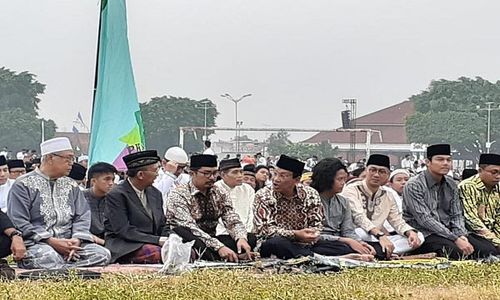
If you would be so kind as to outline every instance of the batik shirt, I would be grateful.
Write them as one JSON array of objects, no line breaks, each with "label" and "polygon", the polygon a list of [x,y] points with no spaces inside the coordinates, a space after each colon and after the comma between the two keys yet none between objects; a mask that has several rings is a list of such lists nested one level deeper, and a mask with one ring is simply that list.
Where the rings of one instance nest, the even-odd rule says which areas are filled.
[{"label": "batik shirt", "polygon": [[466,226],[475,233],[491,241],[496,246],[500,246],[500,188],[497,184],[492,190],[488,191],[486,187],[478,175],[476,175],[463,181],[459,185],[460,198],[463,204]]},{"label": "batik shirt", "polygon": [[218,250],[225,245],[215,238],[217,224],[220,217],[228,232],[234,240],[238,240],[242,238],[247,239],[247,232],[244,225],[235,211],[228,192],[218,186],[214,186],[204,194],[200,191],[191,182],[182,185],[171,191],[167,199],[166,212],[167,221],[171,227],[186,227],[208,247]]},{"label": "batik shirt", "polygon": [[317,191],[310,187],[299,184],[296,187],[296,194],[290,199],[286,198],[280,193],[272,190],[272,188],[266,187],[259,190],[255,195],[254,208],[254,227],[259,239],[266,239],[275,236],[279,236],[291,239],[294,239],[294,230],[301,230],[307,228],[317,229],[319,232],[322,228],[323,214],[322,202]]},{"label": "batik shirt", "polygon": [[91,214],[89,206],[82,192],[75,181],[68,177],[63,177],[52,180],[50,179],[38,169],[18,178],[12,187],[9,195],[8,210],[8,214],[16,228],[22,232],[27,245],[33,244],[50,237],[67,239],[74,238],[91,242],[93,239],[89,231],[91,223]]}]

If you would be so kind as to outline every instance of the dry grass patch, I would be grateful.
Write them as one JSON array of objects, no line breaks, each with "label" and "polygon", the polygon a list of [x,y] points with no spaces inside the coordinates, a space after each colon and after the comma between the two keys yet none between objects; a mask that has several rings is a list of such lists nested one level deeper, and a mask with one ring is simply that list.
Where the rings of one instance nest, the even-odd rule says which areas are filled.
[{"label": "dry grass patch", "polygon": [[0,283],[0,299],[159,299],[336,299],[456,299],[460,298],[487,299],[500,299],[500,265],[466,265],[453,267],[447,270],[413,269],[361,269],[347,270],[339,274],[321,275],[293,275],[287,274],[279,275],[257,274],[247,271],[203,270],[185,274],[181,276],[156,276],[106,275],[101,279],[85,281],[77,279],[62,281],[42,281],[34,282],[20,281]]}]

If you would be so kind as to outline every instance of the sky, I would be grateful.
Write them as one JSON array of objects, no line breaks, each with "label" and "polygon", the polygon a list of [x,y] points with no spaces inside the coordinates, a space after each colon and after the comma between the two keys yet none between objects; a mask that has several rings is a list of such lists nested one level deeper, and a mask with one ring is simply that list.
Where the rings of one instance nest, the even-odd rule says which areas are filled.
[{"label": "sky", "polygon": [[[130,49],[140,103],[164,95],[187,97],[199,100],[208,98],[215,102],[220,113],[216,125],[229,127],[235,125],[234,104],[219,95],[229,93],[235,98],[248,93],[253,94],[239,104],[239,118],[245,127],[335,128],[341,125],[340,111],[344,109],[342,98],[358,98],[358,116],[401,102],[426,89],[432,80],[441,78],[454,80],[462,76],[472,77],[479,76],[491,81],[500,80],[500,1],[358,0],[254,0],[250,1],[230,0],[127,0]],[[85,121],[90,124],[99,13],[99,0],[0,0],[0,65],[17,72],[28,71],[37,75],[37,79],[47,87],[40,106],[40,116],[53,119],[61,131],[70,131],[77,114],[81,112]],[[306,138],[309,134],[293,136],[297,139]]]}]

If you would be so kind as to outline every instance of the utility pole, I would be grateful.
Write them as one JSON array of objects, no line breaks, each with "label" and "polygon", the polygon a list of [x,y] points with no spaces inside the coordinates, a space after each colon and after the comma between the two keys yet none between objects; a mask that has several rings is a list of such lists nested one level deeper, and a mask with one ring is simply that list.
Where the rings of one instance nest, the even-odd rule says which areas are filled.
[{"label": "utility pole", "polygon": [[[344,99],[343,98],[342,103],[346,105],[348,110],[350,110],[350,120],[349,124],[350,124],[349,129],[355,129],[356,127],[356,117],[357,99],[349,98],[351,99]],[[349,163],[355,162],[356,158],[356,133],[357,132],[354,131],[350,132],[350,148],[348,158]]]},{"label": "utility pole", "polygon": [[238,114],[238,103],[247,97],[252,96],[252,94],[248,94],[244,95],[237,99],[234,99],[230,94],[226,93],[220,96],[231,101],[235,104],[235,137],[236,149],[236,153],[239,153],[240,149],[239,148],[239,142],[238,129],[239,125]]},{"label": "utility pole", "polygon": [[495,108],[491,106],[495,103],[493,102],[486,102],[486,108],[482,108],[478,105],[476,108],[481,111],[486,110],[487,112],[487,134],[486,149],[486,153],[490,153],[490,151],[491,145],[496,141],[491,142],[491,111],[493,111],[500,110],[500,105],[496,108]]},{"label": "utility pole", "polygon": [[199,102],[204,106],[199,106],[198,103],[195,107],[199,109],[203,109],[204,111],[204,134],[203,141],[204,141],[208,140],[207,131],[207,110],[213,108],[215,108],[214,104],[213,106],[210,100],[206,99]]}]

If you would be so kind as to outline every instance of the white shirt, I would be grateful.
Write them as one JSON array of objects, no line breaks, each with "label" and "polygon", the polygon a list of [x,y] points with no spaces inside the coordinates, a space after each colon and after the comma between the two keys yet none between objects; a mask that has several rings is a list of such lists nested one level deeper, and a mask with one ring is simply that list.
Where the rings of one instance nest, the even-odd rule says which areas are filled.
[{"label": "white shirt", "polygon": [[[231,188],[221,180],[214,183],[219,187],[224,189],[229,192],[230,197],[232,201],[235,212],[239,215],[240,219],[245,226],[247,232],[252,232],[253,228],[253,205],[255,193],[254,189],[250,185],[243,183],[242,185]],[[223,224],[219,218],[219,223],[216,229],[216,235],[227,235],[229,234]]]},{"label": "white shirt", "polygon": [[[388,186],[381,187],[393,195],[394,199],[395,200],[398,207],[398,209],[401,214],[403,213],[402,204],[402,197],[392,188]],[[393,232],[396,230],[388,223],[387,219],[384,223],[384,225],[385,229],[389,232]]]},{"label": "white shirt", "polygon": [[413,165],[412,161],[409,159],[403,159],[401,162],[401,167],[405,169],[411,169]]},{"label": "white shirt", "polygon": [[215,152],[210,148],[208,148],[204,150],[203,154],[211,155],[215,155]]},{"label": "white shirt", "polygon": [[0,209],[4,212],[6,212],[7,211],[8,195],[11,188],[15,181],[16,180],[11,179],[7,179],[7,182],[4,184],[0,186]]},{"label": "white shirt", "polygon": [[160,173],[153,184],[153,186],[161,192],[163,201],[163,208],[166,213],[166,206],[167,198],[171,190],[175,189],[178,185],[189,182],[190,178],[189,174],[182,174],[178,177],[173,174],[169,172],[164,172],[162,169]]}]

